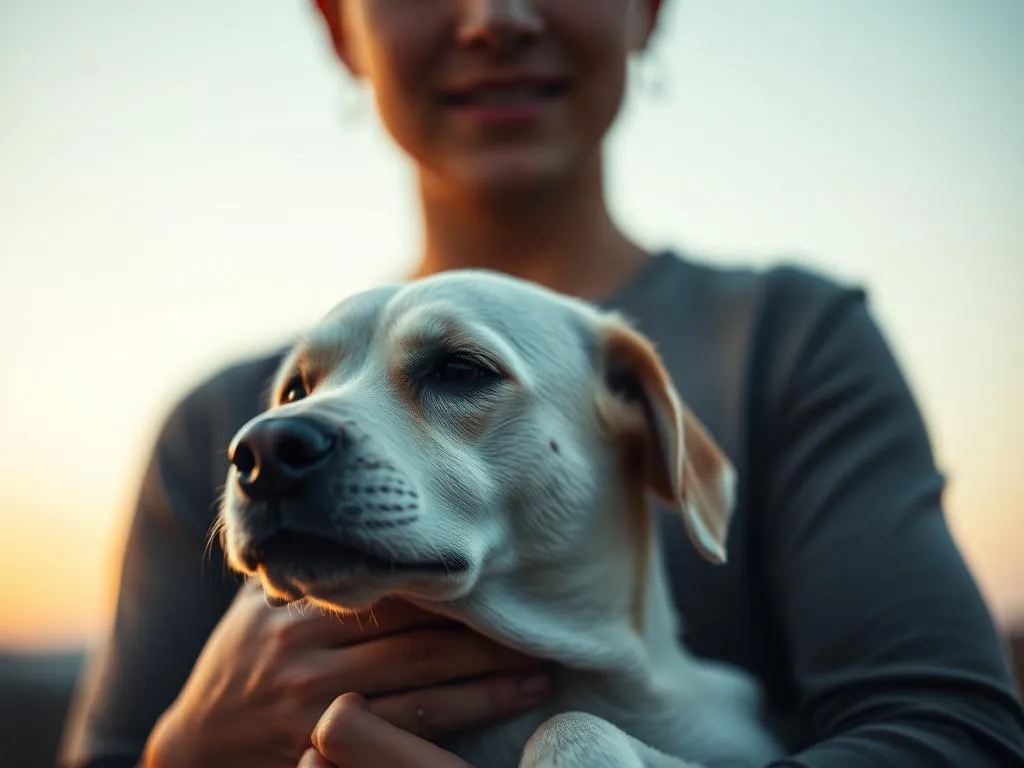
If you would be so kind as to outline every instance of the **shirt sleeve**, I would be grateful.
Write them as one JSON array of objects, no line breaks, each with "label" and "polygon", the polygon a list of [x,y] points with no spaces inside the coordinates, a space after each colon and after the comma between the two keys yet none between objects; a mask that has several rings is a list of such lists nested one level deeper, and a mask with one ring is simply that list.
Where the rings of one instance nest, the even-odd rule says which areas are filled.
[{"label": "shirt sleeve", "polygon": [[119,589],[113,622],[106,641],[90,658],[78,686],[65,729],[59,763],[62,768],[116,768],[134,766],[140,758],[152,727],[178,694],[206,640],[237,591],[238,583],[227,571],[218,541],[212,541],[207,549],[208,532],[216,511],[217,493],[225,475],[215,476],[222,464],[225,469],[224,446],[219,444],[226,411],[217,392],[223,388],[223,376],[218,376],[183,399],[165,421],[151,455],[136,502],[121,565]]},{"label": "shirt sleeve", "polygon": [[936,467],[921,415],[894,358],[867,310],[864,293],[794,272],[786,275],[781,314],[796,306],[815,307],[763,429],[765,514],[758,522],[771,611],[782,633],[799,704],[797,715],[808,738],[803,751],[773,764],[774,768],[874,768],[878,766],[984,768],[1024,766],[1024,715],[997,629],[947,527],[942,506],[944,479]]}]

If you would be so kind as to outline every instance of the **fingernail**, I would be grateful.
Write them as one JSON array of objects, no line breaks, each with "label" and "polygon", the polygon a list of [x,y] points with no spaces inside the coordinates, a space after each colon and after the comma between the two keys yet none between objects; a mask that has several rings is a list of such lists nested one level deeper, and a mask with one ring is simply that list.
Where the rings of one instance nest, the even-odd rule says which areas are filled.
[{"label": "fingernail", "polygon": [[529,699],[538,699],[544,696],[549,690],[550,683],[547,675],[540,674],[527,677],[521,680],[519,686],[519,691],[522,696]]}]

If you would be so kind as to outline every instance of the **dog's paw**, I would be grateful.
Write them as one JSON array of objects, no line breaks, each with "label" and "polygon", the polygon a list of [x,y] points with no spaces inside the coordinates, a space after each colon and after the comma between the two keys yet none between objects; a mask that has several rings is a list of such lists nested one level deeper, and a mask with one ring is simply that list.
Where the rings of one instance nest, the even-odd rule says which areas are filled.
[{"label": "dog's paw", "polygon": [[538,727],[525,746],[519,768],[702,768],[702,766],[668,755],[652,748],[599,717],[584,712],[566,712],[551,717]]},{"label": "dog's paw", "polygon": [[615,726],[595,716],[579,712],[568,712],[553,716],[539,726],[526,745],[518,768],[647,768],[634,749],[631,738]]}]

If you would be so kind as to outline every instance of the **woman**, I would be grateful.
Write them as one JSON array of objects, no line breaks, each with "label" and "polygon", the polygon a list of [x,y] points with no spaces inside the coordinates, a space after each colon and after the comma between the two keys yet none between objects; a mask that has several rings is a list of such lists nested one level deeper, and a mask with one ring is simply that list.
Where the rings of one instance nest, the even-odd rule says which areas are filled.
[{"label": "woman", "polygon": [[[778,721],[792,726],[792,766],[1000,766],[1024,764],[1024,721],[992,621],[944,525],[940,499],[942,486],[916,406],[858,291],[788,267],[760,273],[703,267],[672,254],[647,254],[612,221],[605,206],[601,146],[623,98],[628,57],[644,48],[658,19],[659,0],[318,0],[342,64],[371,86],[386,129],[416,164],[425,238],[416,276],[468,266],[498,269],[625,311],[655,340],[683,396],[736,463],[743,483],[726,568],[710,567],[690,550],[678,525],[666,522],[663,533],[675,599],[687,623],[686,641],[695,652],[742,666],[759,678]],[[117,615],[109,643],[82,686],[63,750],[65,766],[282,766],[460,765],[431,739],[530,707],[548,691],[543,665],[401,603],[382,605],[374,627],[269,608],[255,589],[242,588],[204,548],[226,466],[223,450],[235,430],[261,408],[263,388],[278,360],[277,353],[229,367],[184,398],[164,426],[143,484],[125,557]]]}]

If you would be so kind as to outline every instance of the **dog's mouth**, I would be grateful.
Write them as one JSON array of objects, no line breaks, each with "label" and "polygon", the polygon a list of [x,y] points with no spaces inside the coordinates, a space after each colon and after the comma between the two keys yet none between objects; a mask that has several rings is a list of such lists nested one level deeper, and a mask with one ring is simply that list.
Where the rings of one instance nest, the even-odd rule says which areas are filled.
[{"label": "dog's mouth", "polygon": [[443,552],[426,559],[374,551],[369,545],[349,543],[318,535],[294,531],[281,531],[260,545],[251,563],[264,585],[268,601],[276,605],[282,605],[325,592],[336,591],[341,585],[354,581],[376,581],[382,578],[418,576],[456,576],[470,569],[470,565],[465,556],[455,552]]}]

